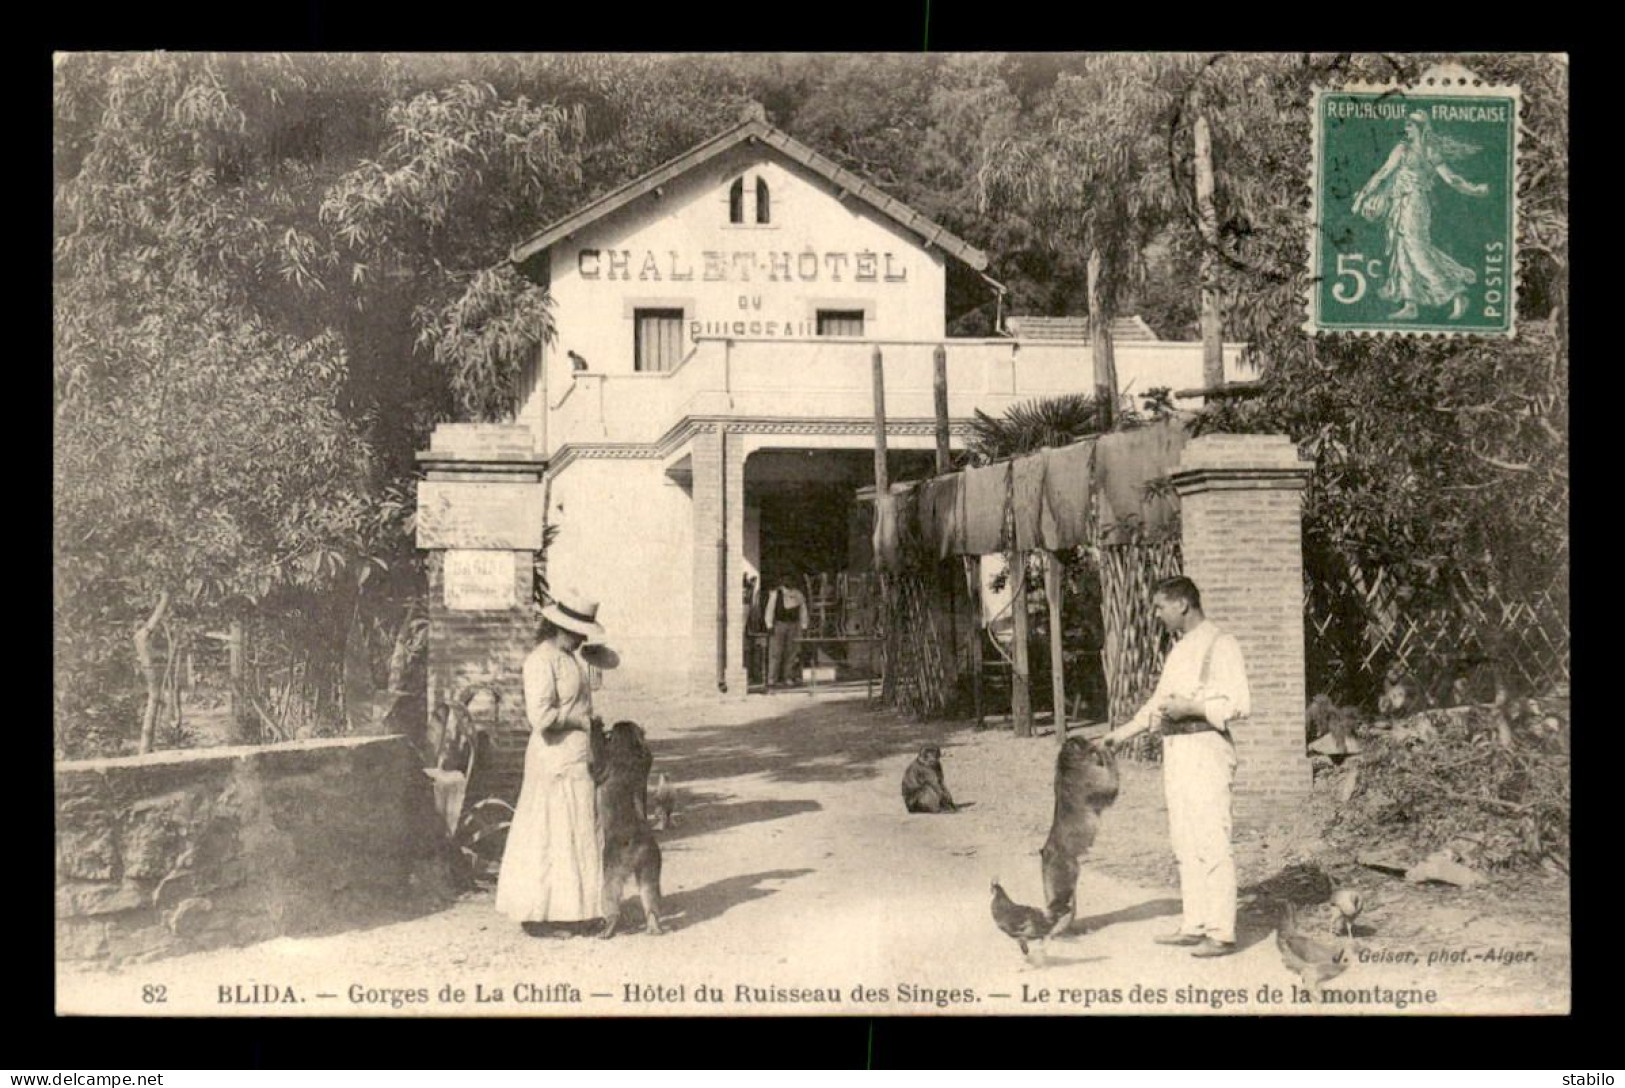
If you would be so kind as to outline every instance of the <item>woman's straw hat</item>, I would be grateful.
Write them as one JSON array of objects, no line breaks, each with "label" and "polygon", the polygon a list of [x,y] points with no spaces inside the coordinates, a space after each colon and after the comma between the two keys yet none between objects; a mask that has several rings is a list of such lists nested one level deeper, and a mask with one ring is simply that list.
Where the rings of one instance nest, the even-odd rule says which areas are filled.
[{"label": "woman's straw hat", "polygon": [[541,609],[542,616],[557,626],[582,635],[590,641],[601,641],[607,636],[604,628],[596,622],[596,615],[599,605],[597,601],[589,600],[569,590],[561,590],[552,594],[552,601]]}]

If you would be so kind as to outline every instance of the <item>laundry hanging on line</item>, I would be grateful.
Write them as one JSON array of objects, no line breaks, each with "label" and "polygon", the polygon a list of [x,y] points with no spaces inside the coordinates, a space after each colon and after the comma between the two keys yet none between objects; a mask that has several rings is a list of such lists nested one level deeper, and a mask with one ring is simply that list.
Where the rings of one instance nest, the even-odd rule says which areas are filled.
[{"label": "laundry hanging on line", "polygon": [[894,571],[900,568],[899,554],[898,496],[894,494],[876,494],[875,499],[875,522],[873,540],[877,566],[881,571]]},{"label": "laundry hanging on line", "polygon": [[1053,551],[1089,543],[1090,501],[1093,489],[1095,442],[1092,440],[1043,451],[1045,465],[1042,494],[1043,500],[1040,522],[1040,542],[1043,548]]},{"label": "laundry hanging on line", "polygon": [[955,472],[922,482],[919,486],[919,518],[922,541],[928,553],[944,558],[964,552],[965,525],[964,516],[964,474]]},{"label": "laundry hanging on line", "polygon": [[1101,541],[1106,544],[1126,543],[1134,539],[1154,540],[1167,535],[1175,526],[1179,500],[1169,489],[1147,494],[1147,485],[1178,471],[1180,457],[1189,435],[1180,421],[1170,420],[1153,425],[1102,436],[1096,444],[1094,477],[1101,490],[1100,501]]},{"label": "laundry hanging on line", "polygon": [[1011,499],[1015,549],[1023,552],[1032,550],[1040,545],[1040,525],[1043,503],[1045,467],[1044,451],[1014,459],[1011,463]]},{"label": "laundry hanging on line", "polygon": [[964,538],[962,546],[966,554],[981,555],[996,553],[1003,549],[1005,512],[1010,486],[1010,464],[1005,463],[981,468],[966,469],[963,474]]},{"label": "laundry hanging on line", "polygon": [[[890,494],[877,501],[875,544],[883,569],[897,569],[903,518],[912,516],[911,504],[917,503],[919,536],[926,552],[935,556],[995,554],[1010,546],[1022,551],[1040,548],[1053,551],[1090,543],[1091,500],[1097,493],[1101,543],[1116,544],[1136,539],[1155,540],[1170,533],[1177,523],[1178,499],[1168,488],[1147,487],[1175,472],[1188,435],[1182,422],[1171,420],[1038,452],[995,465],[946,474],[921,482],[904,494]],[[1005,534],[1007,509],[1013,526],[1013,539]]]}]

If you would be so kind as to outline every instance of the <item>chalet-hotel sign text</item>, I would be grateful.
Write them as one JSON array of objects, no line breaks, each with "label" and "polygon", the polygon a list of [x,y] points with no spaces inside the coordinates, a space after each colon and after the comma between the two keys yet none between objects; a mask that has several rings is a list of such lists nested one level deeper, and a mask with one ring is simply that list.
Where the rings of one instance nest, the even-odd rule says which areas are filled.
[{"label": "chalet-hotel sign text", "polygon": [[576,269],[583,280],[658,282],[733,282],[738,283],[839,282],[907,283],[907,266],[897,254],[867,250],[847,251],[702,251],[697,256],[669,249],[660,254],[648,249],[637,255],[631,250],[580,249]]}]

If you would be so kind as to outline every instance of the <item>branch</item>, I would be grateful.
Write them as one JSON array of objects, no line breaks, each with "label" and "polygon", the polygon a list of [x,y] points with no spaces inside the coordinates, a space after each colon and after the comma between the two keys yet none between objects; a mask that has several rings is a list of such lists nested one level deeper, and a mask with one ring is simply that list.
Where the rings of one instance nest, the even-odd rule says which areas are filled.
[{"label": "branch", "polygon": [[1499,799],[1489,798],[1457,793],[1440,789],[1438,795],[1448,799],[1481,804],[1513,813],[1520,814],[1528,811],[1532,807],[1527,804],[1517,804]]},{"label": "branch", "polygon": [[147,696],[138,746],[138,754],[146,754],[152,750],[156,720],[159,686],[151,655],[150,638],[165,616],[169,603],[169,591],[165,589],[160,592],[158,601],[151,615],[134,633],[133,641],[147,689]]},{"label": "branch", "polygon": [[1536,471],[1533,466],[1523,463],[1506,462],[1482,453],[1476,450],[1469,450],[1474,457],[1492,466],[1508,471],[1532,473]]},{"label": "branch", "polygon": [[1494,400],[1474,405],[1437,405],[1432,407],[1434,411],[1446,414],[1460,413],[1465,414],[1490,413],[1497,410],[1504,397],[1498,396]]}]

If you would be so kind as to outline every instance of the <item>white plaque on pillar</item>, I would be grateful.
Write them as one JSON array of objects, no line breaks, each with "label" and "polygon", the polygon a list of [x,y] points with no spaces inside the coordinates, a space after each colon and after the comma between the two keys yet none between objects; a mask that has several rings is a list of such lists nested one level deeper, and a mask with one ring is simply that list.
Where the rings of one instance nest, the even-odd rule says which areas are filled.
[{"label": "white plaque on pillar", "polygon": [[445,608],[454,611],[468,611],[510,609],[517,604],[514,553],[509,551],[455,550],[445,552],[443,570]]}]

